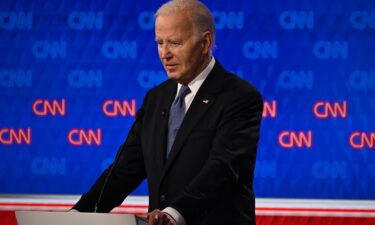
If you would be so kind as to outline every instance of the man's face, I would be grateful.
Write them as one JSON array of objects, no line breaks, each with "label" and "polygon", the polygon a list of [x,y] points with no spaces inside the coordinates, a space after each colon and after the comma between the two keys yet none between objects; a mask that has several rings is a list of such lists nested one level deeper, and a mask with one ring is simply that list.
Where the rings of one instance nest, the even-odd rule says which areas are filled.
[{"label": "man's face", "polygon": [[194,32],[193,27],[186,13],[181,12],[168,15],[160,15],[156,18],[155,25],[155,30],[156,40],[158,47],[158,52],[160,59],[169,78],[183,84],[187,84],[195,78],[205,67],[205,60],[207,56],[207,49],[204,45],[202,39],[198,38]]}]

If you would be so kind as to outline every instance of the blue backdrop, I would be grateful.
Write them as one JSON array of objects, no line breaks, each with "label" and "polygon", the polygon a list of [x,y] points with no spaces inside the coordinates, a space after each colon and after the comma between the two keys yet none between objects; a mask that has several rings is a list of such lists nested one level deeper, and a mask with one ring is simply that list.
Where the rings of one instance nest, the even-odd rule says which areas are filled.
[{"label": "blue backdrop", "polygon": [[[0,3],[0,193],[63,194],[80,194],[88,190],[98,176],[112,161],[118,148],[124,140],[147,90],[167,79],[158,58],[153,29],[153,14],[163,1],[106,1],[8,0]],[[375,62],[375,1],[369,0],[326,1],[320,0],[289,0],[227,1],[204,1],[213,12],[217,29],[217,47],[213,54],[224,66],[255,85],[263,95],[265,104],[254,182],[256,197],[292,198],[375,199]],[[145,183],[133,193],[137,195],[148,195]]]}]

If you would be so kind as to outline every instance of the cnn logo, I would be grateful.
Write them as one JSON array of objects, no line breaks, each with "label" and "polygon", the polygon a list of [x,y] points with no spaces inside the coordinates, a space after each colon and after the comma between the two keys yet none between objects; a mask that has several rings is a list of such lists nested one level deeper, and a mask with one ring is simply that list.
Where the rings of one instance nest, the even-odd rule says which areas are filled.
[{"label": "cnn logo", "polygon": [[118,100],[108,100],[103,103],[102,108],[103,113],[108,117],[113,117],[122,116],[124,117],[128,115],[135,117],[136,113],[136,100],[134,99],[130,101],[125,100],[121,102]]},{"label": "cnn logo", "polygon": [[348,115],[348,105],[347,101],[339,102],[336,101],[331,103],[332,102],[317,101],[319,102],[316,102],[313,108],[313,113],[317,118],[322,119],[326,119],[330,117],[335,119],[340,117],[344,119],[346,119]]},{"label": "cnn logo", "polygon": [[59,100],[55,99],[52,100],[38,99],[33,102],[32,109],[33,113],[37,116],[39,116],[44,117],[49,115],[54,116],[60,115],[65,117],[66,113],[66,100],[64,99]]},{"label": "cnn logo", "polygon": [[359,150],[367,148],[374,149],[375,143],[375,132],[367,132],[369,133],[364,132],[360,132],[356,131],[351,134],[349,138],[349,143],[352,148]]},{"label": "cnn logo", "polygon": [[278,141],[279,145],[283,148],[287,149],[298,148],[312,148],[312,131],[302,132],[304,131],[295,132],[297,131],[284,131],[279,134]]},{"label": "cnn logo", "polygon": [[89,129],[86,131],[87,130],[75,128],[68,132],[68,140],[71,145],[76,146],[80,146],[87,145],[91,146],[95,144],[96,146],[100,146],[102,143],[102,132],[101,128],[95,129],[97,130]]},{"label": "cnn logo", "polygon": [[24,144],[29,145],[31,144],[32,136],[32,129],[30,128],[23,129],[23,128],[16,129],[12,128],[1,128],[0,131],[0,143],[4,145],[13,145],[15,144],[20,145]]}]

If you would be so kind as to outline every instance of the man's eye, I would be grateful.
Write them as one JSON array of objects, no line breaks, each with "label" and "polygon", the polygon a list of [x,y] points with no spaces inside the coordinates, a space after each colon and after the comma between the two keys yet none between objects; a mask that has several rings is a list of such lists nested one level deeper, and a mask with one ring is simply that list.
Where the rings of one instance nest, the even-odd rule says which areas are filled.
[{"label": "man's eye", "polygon": [[175,46],[181,45],[181,42],[177,41],[171,41],[171,44]]}]

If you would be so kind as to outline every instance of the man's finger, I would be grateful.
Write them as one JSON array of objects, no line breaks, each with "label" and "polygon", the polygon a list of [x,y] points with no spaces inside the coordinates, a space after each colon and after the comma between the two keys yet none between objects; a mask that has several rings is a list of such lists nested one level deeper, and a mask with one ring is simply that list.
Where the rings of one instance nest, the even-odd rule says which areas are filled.
[{"label": "man's finger", "polygon": [[159,216],[160,212],[160,210],[157,210],[157,209],[153,211],[147,215],[148,223],[148,225],[158,225],[159,220],[160,220]]},{"label": "man's finger", "polygon": [[172,216],[171,217],[168,213],[162,212],[161,211],[160,220],[161,221],[163,225],[176,225],[176,221],[174,220]]}]

